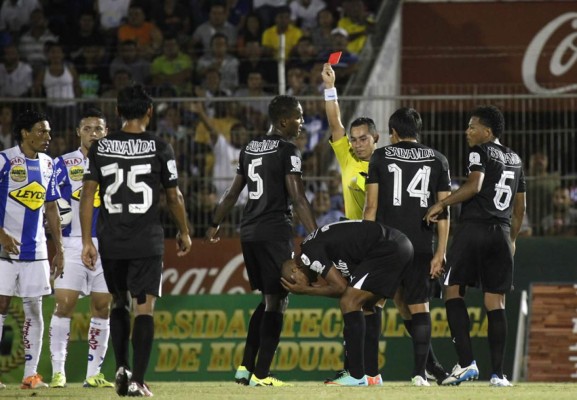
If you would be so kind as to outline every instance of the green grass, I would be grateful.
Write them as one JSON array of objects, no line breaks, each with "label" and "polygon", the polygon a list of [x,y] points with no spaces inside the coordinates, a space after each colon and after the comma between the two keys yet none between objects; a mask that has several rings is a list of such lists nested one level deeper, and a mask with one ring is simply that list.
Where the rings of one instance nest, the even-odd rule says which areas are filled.
[{"label": "green grass", "polygon": [[[457,387],[444,387],[434,386],[427,388],[413,387],[407,382],[387,382],[381,387],[352,388],[334,387],[327,387],[318,382],[294,382],[294,387],[270,388],[258,388],[246,387],[228,382],[154,382],[150,384],[155,399],[177,400],[181,399],[208,400],[234,400],[239,399],[262,400],[376,400],[505,400],[573,400],[577,399],[577,383],[518,383],[512,388],[497,388],[489,387],[486,381],[471,383],[467,382]],[[84,389],[77,382],[63,389],[21,390],[15,385],[10,385],[5,389],[0,391],[0,399],[21,399],[25,398],[44,399],[96,399],[100,400],[119,399],[113,389]]]}]

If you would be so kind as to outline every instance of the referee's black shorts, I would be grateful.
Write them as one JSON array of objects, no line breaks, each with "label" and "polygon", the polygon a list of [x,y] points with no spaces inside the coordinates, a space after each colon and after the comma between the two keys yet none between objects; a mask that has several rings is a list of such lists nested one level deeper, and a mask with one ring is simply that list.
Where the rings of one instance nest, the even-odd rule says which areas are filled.
[{"label": "referee's black shorts", "polygon": [[456,230],[453,239],[447,258],[447,274],[445,280],[445,285],[463,285],[482,288],[484,292],[503,294],[510,292],[513,287],[513,257],[510,236],[510,227],[503,224],[494,224],[478,222],[461,222]]},{"label": "referee's black shorts", "polygon": [[291,240],[286,241],[241,241],[241,245],[245,264],[251,287],[254,290],[259,290],[264,294],[278,294],[287,293],[280,283],[281,275],[281,268],[283,263],[292,258],[293,250],[293,244]]}]

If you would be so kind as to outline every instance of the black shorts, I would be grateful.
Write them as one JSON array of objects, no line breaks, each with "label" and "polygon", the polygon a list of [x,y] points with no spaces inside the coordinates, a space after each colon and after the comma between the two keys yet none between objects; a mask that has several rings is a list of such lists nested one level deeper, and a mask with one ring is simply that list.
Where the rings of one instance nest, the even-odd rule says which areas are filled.
[{"label": "black shorts", "polygon": [[404,273],[401,285],[403,288],[403,294],[404,300],[407,305],[412,305],[426,303],[433,297],[433,293],[439,292],[440,284],[438,279],[431,279],[430,274],[430,267],[433,253],[415,253],[412,264]]},{"label": "black shorts", "polygon": [[512,291],[513,267],[513,257],[510,236],[510,227],[500,224],[464,222],[459,225],[453,237],[447,260],[447,274],[445,278],[445,285],[462,285],[481,288],[485,292],[503,294]]},{"label": "black shorts", "polygon": [[292,241],[270,242],[272,241],[241,241],[241,245],[245,264],[252,290],[259,290],[264,294],[276,294],[287,293],[280,283],[282,263],[292,258],[293,252],[293,248]]},{"label": "black shorts", "polygon": [[114,295],[123,293],[127,291],[131,292],[131,297],[136,298],[139,304],[143,304],[146,300],[146,294],[157,297],[161,297],[161,285],[163,262],[163,256],[155,256],[146,258],[134,259],[102,259],[102,263],[104,276],[109,292]]},{"label": "black shorts", "polygon": [[385,298],[393,298],[401,282],[404,272],[412,262],[413,254],[413,247],[409,239],[397,230],[395,234],[387,240],[384,236],[356,268],[351,276],[349,285],[357,289],[370,292]]}]

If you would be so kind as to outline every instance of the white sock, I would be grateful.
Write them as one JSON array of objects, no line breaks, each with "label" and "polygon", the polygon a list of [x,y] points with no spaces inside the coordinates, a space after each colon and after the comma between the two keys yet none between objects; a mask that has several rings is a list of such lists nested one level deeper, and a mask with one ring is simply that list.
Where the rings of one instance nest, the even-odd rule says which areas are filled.
[{"label": "white sock", "polygon": [[50,349],[52,364],[52,373],[54,374],[59,372],[65,374],[65,364],[67,353],[67,348],[70,332],[70,318],[60,317],[53,315],[51,320],[50,329]]},{"label": "white sock", "polygon": [[23,337],[25,358],[24,371],[24,378],[37,374],[37,368],[42,347],[42,337],[44,326],[42,311],[42,297],[27,297],[22,299],[25,318],[23,326]]},{"label": "white sock", "polygon": [[91,318],[88,334],[88,342],[89,348],[87,370],[86,378],[90,377],[99,373],[107,350],[110,330],[109,329],[109,319],[94,318]]}]

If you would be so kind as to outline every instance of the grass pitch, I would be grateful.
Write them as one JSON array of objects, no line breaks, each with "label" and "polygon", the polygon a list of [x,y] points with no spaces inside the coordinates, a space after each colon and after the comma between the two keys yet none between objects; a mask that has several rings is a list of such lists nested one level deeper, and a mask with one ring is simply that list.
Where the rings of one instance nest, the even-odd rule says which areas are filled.
[{"label": "grass pitch", "polygon": [[[412,387],[409,382],[387,382],[381,387],[352,388],[327,386],[318,382],[292,382],[295,386],[283,388],[262,387],[256,388],[242,386],[229,382],[151,382],[150,387],[155,399],[166,400],[194,399],[199,400],[235,400],[239,399],[262,400],[354,400],[358,399],[367,400],[488,400],[496,399],[501,400],[573,400],[577,399],[577,383],[519,383],[511,388],[498,388],[490,387],[487,381],[470,383],[466,382],[457,387],[440,387],[436,385],[429,387]],[[78,383],[74,383],[63,389],[21,390],[15,385],[10,385],[5,389],[0,391],[0,399],[21,399],[25,398],[44,399],[94,399],[103,400],[119,398],[113,389],[85,389]]]}]

